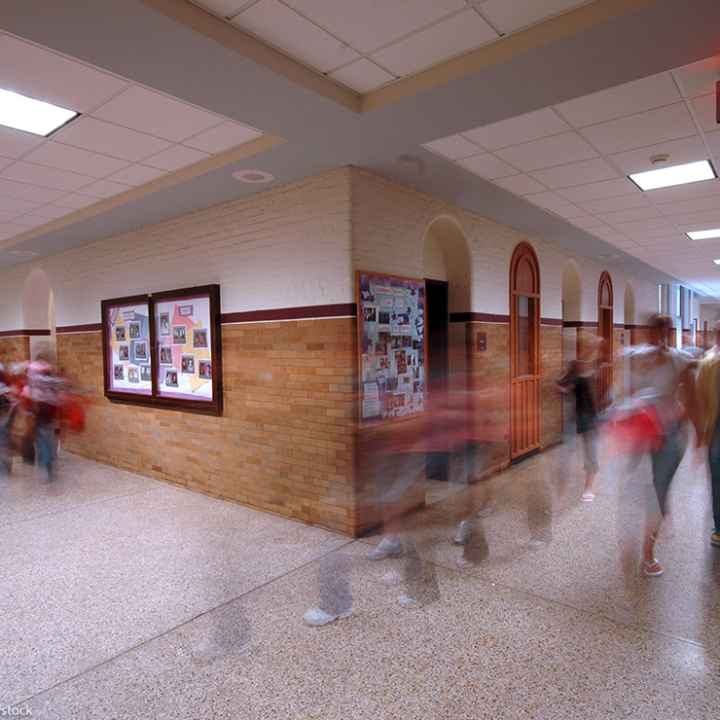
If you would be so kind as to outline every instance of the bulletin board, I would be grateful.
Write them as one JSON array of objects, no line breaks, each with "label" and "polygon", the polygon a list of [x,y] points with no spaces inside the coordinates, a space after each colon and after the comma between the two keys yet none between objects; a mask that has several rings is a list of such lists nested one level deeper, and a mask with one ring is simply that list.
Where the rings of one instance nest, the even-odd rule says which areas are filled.
[{"label": "bulletin board", "polygon": [[219,415],[222,411],[220,320],[220,296],[218,284],[102,301],[102,317],[105,383],[105,394],[110,399]]},{"label": "bulletin board", "polygon": [[359,271],[357,275],[358,341],[360,388],[360,424],[369,424],[409,417],[424,412],[426,403],[427,351],[425,330],[426,324],[426,297],[424,280]]}]

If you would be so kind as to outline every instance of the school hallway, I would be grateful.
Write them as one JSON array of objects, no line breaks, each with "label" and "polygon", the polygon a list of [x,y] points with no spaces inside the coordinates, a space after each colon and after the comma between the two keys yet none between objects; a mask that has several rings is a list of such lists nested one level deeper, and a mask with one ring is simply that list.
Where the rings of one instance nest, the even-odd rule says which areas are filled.
[{"label": "school hallway", "polygon": [[[2,704],[37,718],[365,718],[585,718],[712,719],[720,706],[720,550],[709,545],[709,492],[704,469],[688,454],[673,487],[671,526],[664,529],[657,550],[667,572],[661,577],[622,576],[618,540],[620,497],[617,463],[605,453],[596,502],[581,504],[577,457],[560,447],[516,465],[493,479],[494,511],[482,520],[490,554],[477,567],[459,571],[455,563],[462,551],[449,543],[470,491],[453,491],[411,519],[411,531],[438,581],[439,597],[416,610],[398,605],[399,588],[386,583],[388,569],[401,569],[403,560],[369,561],[365,557],[375,539],[355,540],[63,453],[56,482],[50,483],[16,460],[12,477],[1,480],[3,599]],[[303,614],[318,603],[318,569],[335,553],[351,581],[352,616],[319,629],[304,625]],[[543,544],[529,548],[528,513],[539,497],[548,517]]]}]

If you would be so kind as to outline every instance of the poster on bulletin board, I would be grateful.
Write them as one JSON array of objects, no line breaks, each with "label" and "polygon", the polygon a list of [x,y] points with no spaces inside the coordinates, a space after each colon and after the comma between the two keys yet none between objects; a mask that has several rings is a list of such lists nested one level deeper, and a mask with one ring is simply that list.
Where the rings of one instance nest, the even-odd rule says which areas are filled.
[{"label": "poster on bulletin board", "polygon": [[105,308],[106,318],[104,327],[105,339],[108,349],[105,369],[109,391],[151,396],[152,389],[150,334],[150,317],[149,304],[146,297],[140,297],[136,299],[129,298],[119,304],[110,304]]},{"label": "poster on bulletin board", "polygon": [[358,336],[360,385],[360,421],[365,424],[403,418],[422,413],[425,409],[426,383],[425,284],[423,280],[359,271],[357,277]]}]

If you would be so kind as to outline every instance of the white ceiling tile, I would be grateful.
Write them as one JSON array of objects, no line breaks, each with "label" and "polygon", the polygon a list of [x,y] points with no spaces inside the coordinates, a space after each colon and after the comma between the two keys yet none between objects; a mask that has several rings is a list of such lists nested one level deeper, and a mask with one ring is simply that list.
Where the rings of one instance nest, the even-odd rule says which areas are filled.
[{"label": "white ceiling tile", "polygon": [[562,116],[575,127],[583,127],[634,114],[678,102],[681,98],[669,73],[664,73],[645,78],[572,100],[555,106]]},{"label": "white ceiling tile", "polygon": [[623,223],[635,221],[644,220],[660,217],[661,215],[655,207],[651,206],[628,209],[605,213],[599,213],[598,216],[606,223],[614,226]]},{"label": "white ceiling tile", "polygon": [[194,149],[185,147],[180,145],[176,145],[148,158],[144,159],[144,164],[157,168],[169,171],[173,171],[192,164],[209,157],[207,154]]},{"label": "white ceiling tile", "polygon": [[23,231],[27,231],[34,228],[44,225],[51,221],[34,213],[18,216],[13,222],[15,224],[23,227]]},{"label": "white ceiling tile", "polygon": [[720,227],[720,207],[711,210],[697,211],[691,213],[675,215],[666,218],[684,232],[689,230],[700,229],[712,229]]},{"label": "white ceiling tile", "polygon": [[0,177],[18,182],[22,182],[51,189],[70,191],[76,190],[91,182],[93,178],[68,171],[31,164],[23,161],[18,161],[1,172]]},{"label": "white ceiling tile", "polygon": [[178,142],[219,124],[222,118],[214,114],[178,100],[138,86],[132,86],[92,113],[94,117],[163,139]]},{"label": "white ceiling tile", "polygon": [[473,173],[487,179],[495,179],[517,174],[517,170],[491,154],[487,153],[460,160],[459,159],[458,164]]},{"label": "white ceiling tile", "polygon": [[390,82],[396,78],[393,75],[366,58],[362,58],[330,74],[330,76],[337,81],[360,93],[366,93],[378,88]]},{"label": "white ceiling tile", "polygon": [[482,12],[494,26],[504,33],[508,33],[531,25],[550,17],[584,4],[585,0],[487,0],[483,2],[476,2]]},{"label": "white ceiling tile", "polygon": [[701,97],[695,98],[692,102],[693,111],[702,129],[707,132],[715,131],[718,129],[717,116],[717,107],[715,93],[709,95],[705,95]]},{"label": "white ceiling tile", "polygon": [[372,58],[384,67],[399,76],[409,75],[455,56],[498,39],[497,33],[472,9],[467,10],[444,20],[424,30],[420,31],[373,54]]},{"label": "white ceiling tile", "polygon": [[86,112],[107,100],[127,86],[127,82],[64,56],[7,35],[1,35],[0,40],[0,87],[10,90],[72,110]]},{"label": "white ceiling tile", "polygon": [[53,138],[59,142],[130,161],[138,161],[171,146],[170,142],[90,117],[82,117],[57,133]]},{"label": "white ceiling tile", "polygon": [[[714,132],[706,132],[705,135],[706,138],[711,151],[714,155],[716,160],[720,162],[720,129]],[[716,126],[720,128],[720,125]]]},{"label": "white ceiling tile", "polygon": [[595,229],[608,227],[603,221],[591,215],[581,215],[583,216],[575,217],[569,220],[570,223],[588,231]]},{"label": "white ceiling tile", "polygon": [[18,158],[27,152],[38,146],[40,143],[44,142],[44,138],[28,133],[6,127],[0,127],[0,157],[13,158]]},{"label": "white ceiling tile", "polygon": [[482,153],[481,149],[460,135],[453,135],[430,142],[423,145],[428,150],[451,160],[458,160]]},{"label": "white ceiling tile", "polygon": [[658,204],[692,199],[716,195],[720,195],[720,180],[716,179],[667,188],[649,191],[645,194],[653,203]]},{"label": "white ceiling tile", "polygon": [[127,161],[121,160],[56,142],[48,141],[25,156],[24,160],[40,165],[75,172],[97,178],[102,178],[128,165]]},{"label": "white ceiling tile", "polygon": [[231,121],[227,121],[210,129],[204,131],[184,141],[184,145],[213,154],[222,152],[231,148],[244,144],[262,136],[261,132],[249,127]]},{"label": "white ceiling tile", "polygon": [[646,207],[651,204],[644,193],[638,193],[606,198],[600,198],[578,203],[579,206],[591,213],[604,213],[629,209],[634,208]]},{"label": "white ceiling tile", "polygon": [[715,195],[687,200],[665,203],[657,205],[660,212],[664,215],[681,215],[689,213],[717,209],[720,205],[720,199]]},{"label": "white ceiling tile", "polygon": [[337,39],[277,0],[262,0],[237,16],[231,21],[237,26],[253,34],[302,62],[323,72],[331,71],[358,58],[359,54],[347,44]]},{"label": "white ceiling tile", "polygon": [[616,229],[605,226],[604,227],[596,228],[589,232],[595,236],[612,243],[621,243],[625,245],[630,244],[631,239]]},{"label": "white ceiling tile", "polygon": [[166,174],[167,171],[136,164],[128,167],[110,176],[108,179],[131,186],[136,186],[141,185],[156,179]]},{"label": "white ceiling tile", "polygon": [[711,93],[714,93],[716,84],[720,79],[720,54],[678,69],[673,72],[684,96],[689,98]]},{"label": "white ceiling tile", "polygon": [[200,6],[218,16],[224,18],[231,18],[253,1],[251,0],[191,0],[195,4]]},{"label": "white ceiling tile", "polygon": [[583,128],[581,132],[602,154],[611,154],[648,146],[684,137],[694,136],[697,131],[692,119],[684,103],[677,104]]},{"label": "white ceiling tile", "polygon": [[7,239],[15,236],[25,232],[28,230],[28,227],[13,223],[0,223],[0,239]]},{"label": "white ceiling tile", "polygon": [[449,14],[463,9],[466,5],[465,0],[396,0],[389,2],[382,0],[373,0],[362,2],[355,0],[285,0],[286,4],[291,6],[303,15],[343,40],[361,52],[369,53],[399,38],[435,22]]},{"label": "white ceiling tile", "polygon": [[660,167],[653,164],[649,158],[661,154],[667,154],[671,157],[665,165],[673,165],[691,162],[698,160],[708,159],[708,153],[702,140],[699,136],[695,136],[667,142],[610,156],[610,160],[626,174],[631,174]]},{"label": "white ceiling tile", "polygon": [[0,211],[13,213],[16,215],[34,210],[42,204],[41,202],[35,202],[28,200],[7,197],[0,195]]},{"label": "white ceiling tile", "polygon": [[39,207],[26,215],[31,217],[35,216],[39,218],[43,218],[47,221],[53,220],[68,214],[73,211],[70,209],[52,204],[49,204]]},{"label": "white ceiling tile", "polygon": [[615,228],[631,237],[658,234],[666,234],[676,229],[673,223],[667,218],[655,218],[651,219],[622,223],[616,223]]},{"label": "white ceiling tile", "polygon": [[7,167],[13,163],[14,161],[13,159],[0,157],[0,170],[1,170]]},{"label": "white ceiling tile", "polygon": [[524,196],[526,200],[538,206],[556,213],[560,214],[564,217],[578,217],[583,216],[584,212],[554,192],[546,191],[546,192]]},{"label": "white ceiling tile", "polygon": [[56,190],[37,186],[20,182],[15,182],[5,179],[0,178],[0,195],[5,197],[31,201],[40,204],[53,201],[62,196],[64,192],[60,190]]},{"label": "white ceiling tile", "polygon": [[540,110],[470,130],[463,133],[471,141],[488,150],[493,150],[534,140],[568,131],[570,127],[550,108]]},{"label": "white ceiling tile", "polygon": [[589,184],[575,188],[570,188],[558,190],[558,193],[570,201],[575,202],[586,202],[591,200],[621,196],[640,192],[637,186],[629,180],[625,178],[603,181]]},{"label": "white ceiling tile", "polygon": [[83,188],[82,193],[98,198],[108,198],[119,194],[131,189],[129,186],[108,180],[99,180]]},{"label": "white ceiling tile", "polygon": [[94,204],[98,202],[98,198],[80,194],[70,193],[71,194],[64,195],[55,201],[54,204],[61,207],[65,207],[69,209],[80,209]]},{"label": "white ceiling tile", "polygon": [[536,193],[540,193],[548,189],[532,177],[521,174],[495,180],[494,182],[505,189],[517,195],[527,195]]},{"label": "white ceiling tile", "polygon": [[581,185],[611,179],[618,177],[618,172],[602,158],[591,159],[538,171],[531,173],[533,177],[552,189],[557,189]]},{"label": "white ceiling tile", "polygon": [[544,168],[597,157],[597,153],[587,142],[574,132],[569,132],[499,150],[496,154],[503,159],[522,170],[527,172]]},{"label": "white ceiling tile", "polygon": [[0,223],[11,222],[15,222],[16,217],[18,216],[18,212],[11,212],[0,210]]}]

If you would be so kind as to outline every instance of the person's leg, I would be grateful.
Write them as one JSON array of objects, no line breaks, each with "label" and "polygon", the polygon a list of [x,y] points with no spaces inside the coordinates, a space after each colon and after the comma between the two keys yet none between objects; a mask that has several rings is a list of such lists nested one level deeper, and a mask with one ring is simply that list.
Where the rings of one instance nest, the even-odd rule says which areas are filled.
[{"label": "person's leg", "polygon": [[711,537],[711,542],[713,545],[720,546],[720,422],[718,422],[708,451],[711,486],[713,518],[714,528]]},{"label": "person's leg", "polygon": [[320,596],[318,606],[305,613],[304,620],[306,624],[316,627],[325,625],[336,620],[349,617],[352,612],[352,596],[349,576],[351,560],[348,556],[341,552],[332,552],[322,558],[319,567],[319,586]]},{"label": "person's leg", "polygon": [[582,434],[584,458],[585,485],[582,497],[583,501],[590,502],[595,499],[594,486],[594,482],[599,468],[597,457],[597,434],[595,430],[588,430]]},{"label": "person's leg", "polygon": [[678,426],[668,432],[661,447],[657,451],[651,452],[653,484],[657,500],[659,512],[652,514],[646,529],[644,548],[644,570],[647,575],[661,575],[664,569],[657,561],[654,554],[656,539],[663,519],[667,512],[667,501],[671,484],[676,471],[684,455],[686,444],[686,432],[684,427]]}]

